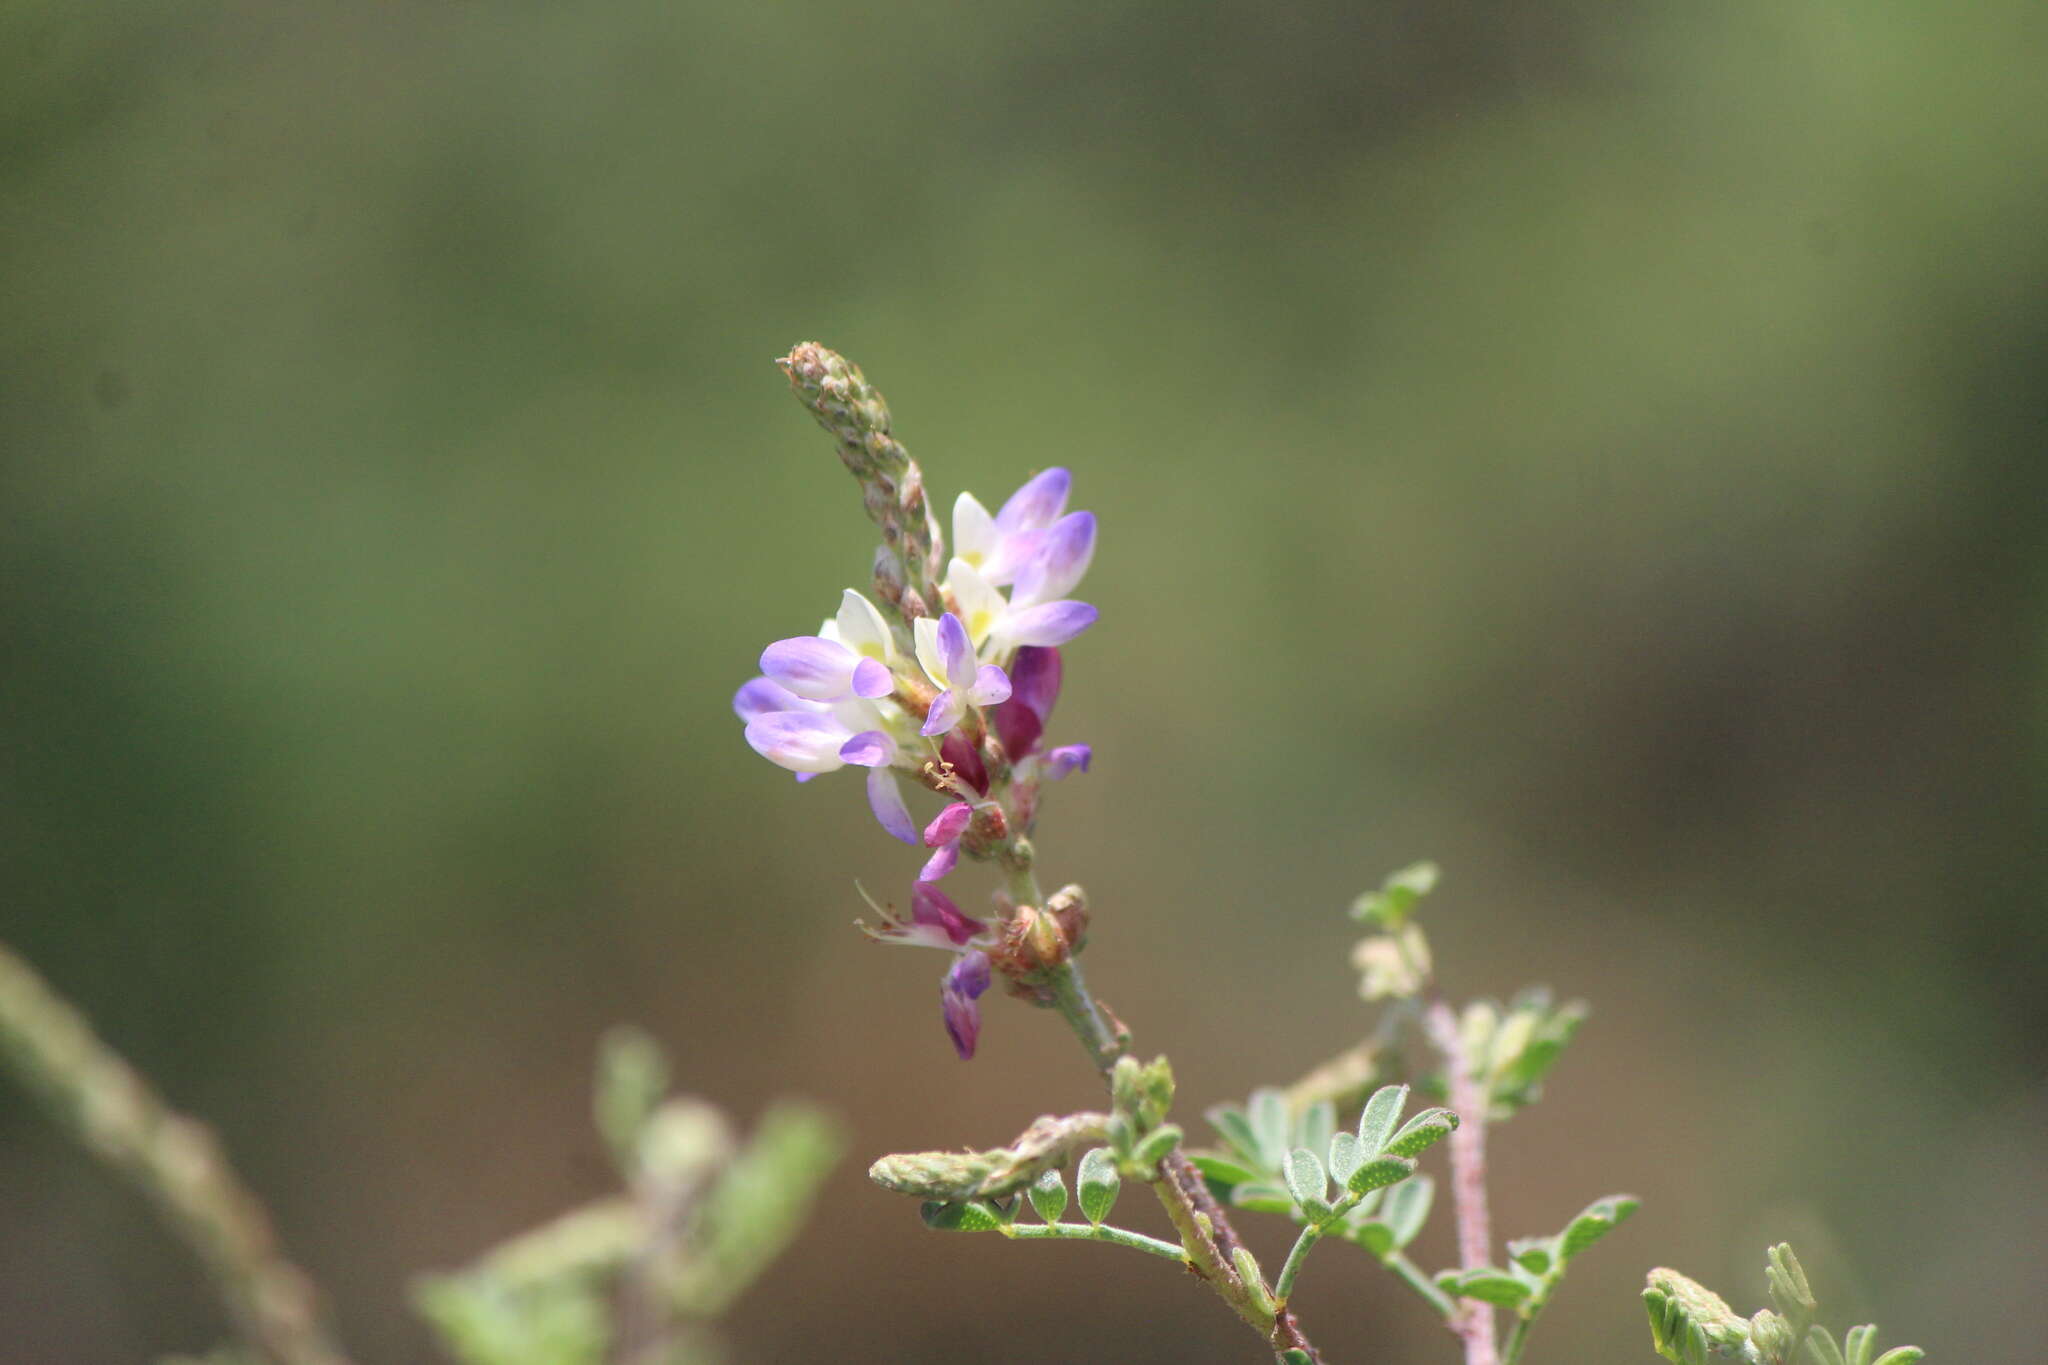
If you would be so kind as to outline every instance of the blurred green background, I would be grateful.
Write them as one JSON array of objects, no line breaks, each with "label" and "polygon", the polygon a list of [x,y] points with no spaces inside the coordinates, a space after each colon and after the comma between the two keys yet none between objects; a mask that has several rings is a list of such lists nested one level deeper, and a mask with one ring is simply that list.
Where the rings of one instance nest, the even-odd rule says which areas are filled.
[{"label": "blurred green background", "polygon": [[[883,388],[942,505],[1064,462],[1104,529],[1088,592],[1104,622],[1072,649],[1058,735],[1096,745],[1095,772],[1057,790],[1039,839],[1049,877],[1087,883],[1098,909],[1090,979],[1181,1076],[1184,1114],[1294,1073],[1366,1031],[1347,962],[1349,897],[1419,856],[1445,864],[1432,931],[1452,991],[1500,994],[1541,979],[1597,1008],[1545,1101],[1497,1136],[1501,1234],[1550,1231],[1594,1194],[1633,1189],[1645,1211],[1576,1269],[1530,1360],[1651,1359],[1636,1293],[1649,1264],[1673,1263],[1757,1307],[1765,1242],[1792,1238],[1838,1325],[1871,1316],[1948,1362],[2025,1359],[2048,1208],[2048,927],[2048,471],[2048,10],[2034,1],[1252,4],[64,4],[21,0],[0,12],[1,935],[24,950],[184,1107],[213,1119],[366,1361],[430,1358],[401,1287],[608,1186],[585,1098],[596,1034],[634,1019],[676,1049],[681,1083],[748,1114],[787,1091],[836,1107],[855,1135],[812,1236],[737,1307],[739,1361],[1246,1360],[1257,1348],[1196,1285],[1116,1252],[938,1237],[859,1172],[879,1152],[1005,1139],[1041,1110],[1092,1104],[1091,1077],[1053,1019],[991,997],[980,1058],[958,1064],[938,1027],[935,960],[872,950],[852,931],[854,876],[889,895],[915,861],[874,830],[851,776],[797,789],[746,749],[726,702],[767,640],[810,629],[869,560],[855,488],[769,362],[802,337],[843,348]],[[0,1089],[0,1355],[17,1362],[133,1362],[222,1333],[196,1274],[139,1202]],[[1339,1249],[1310,1265],[1297,1303],[1334,1359],[1450,1361],[1454,1345],[1375,1268]]]}]

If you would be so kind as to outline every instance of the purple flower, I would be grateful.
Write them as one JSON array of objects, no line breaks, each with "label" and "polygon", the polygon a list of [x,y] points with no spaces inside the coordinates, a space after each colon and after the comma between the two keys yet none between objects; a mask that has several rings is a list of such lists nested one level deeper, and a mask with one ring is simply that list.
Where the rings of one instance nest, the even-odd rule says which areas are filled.
[{"label": "purple flower", "polygon": [[1043,756],[1044,773],[1046,780],[1057,781],[1076,770],[1086,772],[1092,760],[1092,748],[1086,744],[1073,744],[1055,747]]},{"label": "purple flower", "polygon": [[963,1061],[971,1059],[976,1049],[980,1024],[977,1000],[987,989],[991,980],[990,962],[985,952],[975,951],[961,955],[942,981],[942,1010],[945,1026],[958,1055]]},{"label": "purple flower", "polygon": [[923,843],[935,850],[918,875],[919,882],[936,882],[950,873],[958,862],[960,837],[972,820],[974,807],[965,802],[957,802],[947,806],[923,831]]},{"label": "purple flower", "polygon": [[993,518],[973,494],[963,493],[955,503],[953,522],[955,553],[996,587],[1011,583],[1036,549],[1038,534],[1058,520],[1064,510],[1071,485],[1070,474],[1060,467],[1044,470],[1016,491]]},{"label": "purple flower", "polygon": [[914,625],[917,658],[929,678],[941,691],[932,704],[920,733],[926,737],[947,734],[963,719],[969,707],[992,705],[1007,700],[1012,690],[1007,676],[998,666],[980,664],[969,633],[958,617],[949,612],[936,621],[921,617]]},{"label": "purple flower", "polygon": [[879,927],[860,922],[861,929],[877,941],[958,952],[988,928],[985,923],[965,915],[944,891],[932,883],[920,882],[913,887],[911,917],[907,920],[899,919],[890,908],[879,907],[870,899],[869,906],[880,918]]},{"label": "purple flower", "polygon": [[1019,608],[1063,598],[1079,584],[1092,560],[1096,537],[1096,518],[1092,512],[1077,512],[1064,517],[1039,535],[1026,562],[1019,567],[1011,595],[1012,606]]},{"label": "purple flower", "polygon": [[894,690],[894,647],[890,632],[876,608],[862,595],[850,589],[844,591],[839,612],[816,636],[801,636],[774,642],[763,652],[760,662],[763,674],[796,696],[812,701],[833,702],[852,696],[870,699],[886,697]]},{"label": "purple flower", "polygon": [[1073,600],[1028,603],[1005,598],[996,587],[963,560],[956,558],[950,563],[945,586],[959,606],[969,636],[977,643],[986,644],[992,655],[1000,656],[1022,646],[1054,646],[1066,643],[1093,625],[1099,614],[1093,605]]},{"label": "purple flower", "polygon": [[851,764],[868,768],[867,791],[871,810],[886,832],[908,844],[918,843],[918,830],[909,813],[893,770],[902,757],[900,747],[884,727],[883,715],[873,703],[851,699],[830,706],[797,696],[765,676],[746,683],[734,697],[734,710],[746,721],[745,736],[750,746],[776,764],[797,773],[800,781]]}]

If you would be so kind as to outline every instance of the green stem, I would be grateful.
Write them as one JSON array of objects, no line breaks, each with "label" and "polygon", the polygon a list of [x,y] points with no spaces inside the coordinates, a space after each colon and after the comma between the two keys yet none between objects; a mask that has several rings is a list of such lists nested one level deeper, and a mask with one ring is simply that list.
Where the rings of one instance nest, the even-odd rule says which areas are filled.
[{"label": "green stem", "polygon": [[1538,1311],[1518,1319],[1507,1340],[1502,1360],[1502,1365],[1515,1365],[1520,1360]]},{"label": "green stem", "polygon": [[1318,1225],[1311,1224],[1304,1227],[1290,1251],[1274,1284],[1273,1292],[1277,1300],[1283,1305],[1290,1299],[1299,1272],[1308,1252],[1325,1235]]},{"label": "green stem", "polygon": [[258,1358],[273,1365],[347,1365],[347,1357],[326,1330],[312,1283],[281,1251],[263,1207],[234,1174],[213,1135],[199,1123],[170,1109],[147,1082],[94,1034],[85,1018],[43,981],[25,961],[0,944],[0,1067],[10,1067],[94,1155],[123,1174],[149,1197],[163,1217],[203,1263],[238,1330]]},{"label": "green stem", "polygon": [[1455,1317],[1458,1307],[1403,1251],[1392,1251],[1382,1258],[1384,1264],[1404,1283],[1414,1290],[1448,1321]]},{"label": "green stem", "polygon": [[1091,1241],[1128,1247],[1155,1255],[1185,1265],[1189,1258],[1181,1246],[1132,1231],[1104,1225],[1092,1226],[1064,1223],[1047,1225],[1015,1224],[1003,1228],[1003,1236],[1024,1240],[1066,1240]]}]

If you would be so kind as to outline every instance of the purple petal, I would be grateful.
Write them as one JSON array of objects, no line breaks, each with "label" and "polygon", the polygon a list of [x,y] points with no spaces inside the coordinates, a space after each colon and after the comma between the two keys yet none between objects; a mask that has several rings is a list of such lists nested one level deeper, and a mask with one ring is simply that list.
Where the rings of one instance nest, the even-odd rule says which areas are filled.
[{"label": "purple petal", "polygon": [[1046,780],[1059,780],[1076,770],[1087,771],[1092,760],[1092,748],[1086,744],[1072,744],[1057,747],[1049,751],[1044,758]]},{"label": "purple petal", "polygon": [[966,712],[966,699],[958,689],[949,689],[942,692],[934,699],[920,733],[926,737],[949,733],[959,722]]},{"label": "purple petal", "polygon": [[998,704],[1008,699],[1012,693],[1012,685],[1006,673],[998,666],[992,664],[980,666],[968,695],[969,700],[976,704],[985,706]]},{"label": "purple petal", "polygon": [[865,731],[847,740],[838,751],[838,755],[844,762],[871,768],[881,767],[892,763],[896,755],[896,744],[882,731]]},{"label": "purple petal", "polygon": [[811,772],[797,772],[792,775],[799,785],[809,782],[822,774]]},{"label": "purple petal", "polygon": [[964,945],[985,928],[982,923],[965,915],[945,892],[930,881],[920,881],[913,887],[912,900],[913,923],[942,930],[954,945]]},{"label": "purple petal", "polygon": [[973,1057],[978,1039],[980,1020],[977,998],[989,987],[991,977],[988,958],[979,951],[961,956],[947,973],[942,984],[942,1012],[946,1029],[957,1053],[963,1061]]},{"label": "purple petal", "polygon": [[953,767],[954,773],[984,797],[989,792],[990,778],[978,747],[970,744],[958,731],[948,734],[941,745],[940,758]]},{"label": "purple petal", "polygon": [[1040,537],[1029,560],[1019,565],[1011,598],[1019,606],[1063,597],[1078,585],[1091,562],[1096,540],[1096,518],[1092,512],[1077,512],[1064,517]]},{"label": "purple petal", "polygon": [[835,770],[844,765],[838,751],[848,738],[846,727],[828,714],[787,711],[765,714],[749,722],[745,731],[747,742],[760,754],[781,766],[797,772],[821,773]]},{"label": "purple petal", "polygon": [[884,766],[869,769],[867,784],[869,802],[876,819],[889,834],[907,844],[917,845],[917,830],[904,802],[900,788],[892,771]]},{"label": "purple petal", "polygon": [[965,802],[955,802],[945,807],[923,832],[923,841],[926,846],[935,848],[956,841],[972,819],[973,808]]},{"label": "purple petal", "polygon": [[886,665],[871,657],[861,657],[854,667],[852,678],[852,688],[855,694],[863,698],[873,699],[887,696],[894,691],[895,679]]},{"label": "purple petal", "polygon": [[1001,634],[1007,644],[1050,646],[1066,643],[1096,623],[1099,613],[1093,605],[1074,600],[1061,600],[1028,607],[1007,617],[1001,627]]},{"label": "purple petal", "polygon": [[1065,468],[1053,467],[1043,471],[1029,480],[1010,497],[995,517],[997,529],[1006,536],[1050,526],[1064,512],[1071,485],[1071,476]]},{"label": "purple petal", "polygon": [[815,709],[814,704],[798,697],[771,679],[764,677],[756,677],[741,687],[733,698],[733,710],[744,721],[751,721],[763,715],[781,711],[806,711]]},{"label": "purple petal", "polygon": [[938,847],[920,870],[917,880],[921,882],[937,882],[949,874],[958,863],[959,847],[957,842],[947,842]]},{"label": "purple petal", "polygon": [[976,671],[976,658],[971,637],[958,617],[949,612],[941,617],[937,631],[937,647],[949,687],[957,689],[963,685],[971,685]]},{"label": "purple petal", "polygon": [[857,657],[842,644],[816,636],[806,636],[777,641],[764,650],[760,662],[763,673],[799,697],[828,702],[844,698],[850,690]]}]

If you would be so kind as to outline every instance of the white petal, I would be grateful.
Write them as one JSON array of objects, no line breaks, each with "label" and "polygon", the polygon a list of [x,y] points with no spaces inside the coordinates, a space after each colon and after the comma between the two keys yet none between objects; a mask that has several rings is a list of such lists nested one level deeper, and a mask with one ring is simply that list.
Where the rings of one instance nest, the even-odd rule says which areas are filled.
[{"label": "white petal", "polygon": [[962,492],[956,501],[952,524],[955,551],[958,557],[975,566],[983,565],[997,548],[1001,538],[991,514],[971,493]]},{"label": "white petal", "polygon": [[915,619],[913,626],[915,650],[919,663],[933,684],[942,689],[948,687],[942,653],[938,645],[938,620],[928,617]]},{"label": "white petal", "polygon": [[886,664],[892,662],[893,650],[889,631],[877,608],[857,591],[846,589],[835,621],[837,639],[857,654],[876,659]]},{"label": "white petal", "polygon": [[960,617],[972,640],[978,645],[986,640],[1008,611],[1008,601],[980,573],[963,560],[957,558],[951,561],[946,585],[958,604]]}]

